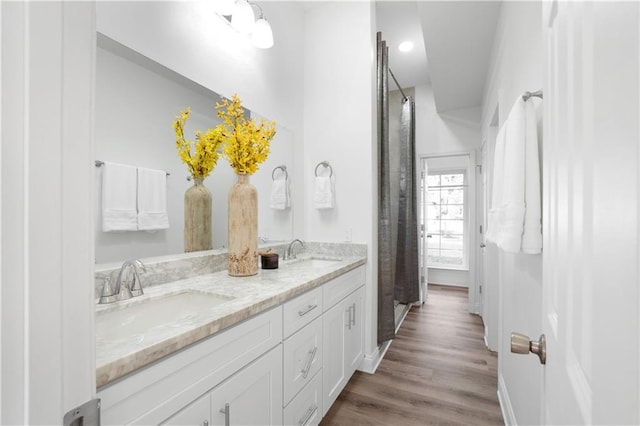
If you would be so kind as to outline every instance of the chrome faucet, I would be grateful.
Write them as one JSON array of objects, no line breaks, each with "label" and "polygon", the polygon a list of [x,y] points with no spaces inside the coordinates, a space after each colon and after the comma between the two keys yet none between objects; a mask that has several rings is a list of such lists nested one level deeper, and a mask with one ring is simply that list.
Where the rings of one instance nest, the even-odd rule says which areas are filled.
[{"label": "chrome faucet", "polygon": [[[111,273],[110,277],[105,280],[101,296],[98,303],[104,304],[127,299],[144,294],[142,284],[140,277],[140,271],[146,272],[146,267],[142,261],[138,260],[126,260],[119,270],[115,270]],[[129,272],[132,268],[133,272]]]},{"label": "chrome faucet", "polygon": [[303,241],[299,239],[295,239],[289,244],[287,249],[286,252],[284,260],[291,259],[296,259],[296,255],[294,251],[293,250],[295,243],[300,243],[301,246],[304,247],[304,245]]}]

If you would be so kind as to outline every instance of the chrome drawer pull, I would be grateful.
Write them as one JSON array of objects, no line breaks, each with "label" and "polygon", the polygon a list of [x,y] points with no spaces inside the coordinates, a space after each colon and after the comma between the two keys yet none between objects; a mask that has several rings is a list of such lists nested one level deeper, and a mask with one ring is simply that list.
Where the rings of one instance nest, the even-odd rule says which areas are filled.
[{"label": "chrome drawer pull", "polygon": [[312,304],[314,305],[308,305],[308,307],[306,309],[298,311],[298,315],[301,317],[305,315],[314,309],[319,305],[316,304]]},{"label": "chrome drawer pull", "polygon": [[356,324],[356,305],[354,302],[352,306],[353,308],[353,312],[352,325],[355,326]]},{"label": "chrome drawer pull", "polygon": [[312,418],[313,416],[316,412],[318,408],[317,405],[311,406],[303,418],[298,422],[299,426],[306,426]]},{"label": "chrome drawer pull", "polygon": [[304,379],[305,378],[306,379],[309,373],[312,363],[315,358],[315,357],[317,350],[317,346],[316,346],[311,350],[309,352],[310,356],[309,357],[306,365],[304,369],[302,370],[301,371]]},{"label": "chrome drawer pull", "polygon": [[229,426],[230,424],[230,408],[229,403],[226,403],[224,408],[220,409],[219,411],[225,415],[225,426]]}]

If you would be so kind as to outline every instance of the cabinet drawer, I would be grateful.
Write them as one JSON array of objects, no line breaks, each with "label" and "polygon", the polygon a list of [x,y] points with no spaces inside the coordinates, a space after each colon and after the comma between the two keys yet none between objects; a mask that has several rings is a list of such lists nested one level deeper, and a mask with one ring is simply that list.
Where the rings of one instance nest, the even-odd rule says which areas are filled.
[{"label": "cabinet drawer", "polygon": [[288,337],[321,315],[323,311],[322,294],[322,286],[301,295],[294,299],[287,302],[283,305],[283,329],[284,338]]},{"label": "cabinet drawer", "polygon": [[322,367],[323,350],[322,345],[322,318],[318,318],[296,333],[284,342],[284,356],[283,360],[284,370],[283,376],[284,392],[284,405],[287,405],[295,396],[315,375]]},{"label": "cabinet drawer", "polygon": [[323,299],[324,305],[323,310],[326,311],[352,292],[357,288],[365,284],[365,269],[363,265],[326,283],[323,287]]},{"label": "cabinet drawer", "polygon": [[322,404],[322,372],[320,371],[314,376],[308,384],[289,404],[284,410],[283,420],[285,425],[305,426],[318,425],[322,418],[323,409]]}]

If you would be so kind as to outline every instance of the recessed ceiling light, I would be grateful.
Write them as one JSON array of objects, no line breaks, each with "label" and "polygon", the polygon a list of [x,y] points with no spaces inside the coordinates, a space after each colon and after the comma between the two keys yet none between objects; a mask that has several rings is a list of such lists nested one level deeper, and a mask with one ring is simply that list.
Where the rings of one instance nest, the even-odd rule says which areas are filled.
[{"label": "recessed ceiling light", "polygon": [[414,46],[412,41],[403,41],[398,47],[398,49],[402,52],[408,52],[412,50]]}]

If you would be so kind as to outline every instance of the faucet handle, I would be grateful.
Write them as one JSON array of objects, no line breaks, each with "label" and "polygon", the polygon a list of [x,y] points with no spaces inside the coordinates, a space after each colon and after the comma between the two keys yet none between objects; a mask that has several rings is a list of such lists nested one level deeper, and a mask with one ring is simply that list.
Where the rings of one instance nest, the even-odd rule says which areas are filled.
[{"label": "faucet handle", "polygon": [[98,301],[99,304],[105,304],[113,302],[117,300],[117,295],[112,287],[111,278],[110,276],[105,276],[103,285],[101,295]]}]

